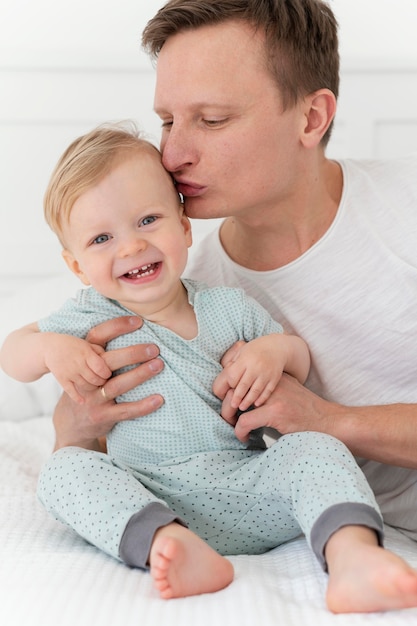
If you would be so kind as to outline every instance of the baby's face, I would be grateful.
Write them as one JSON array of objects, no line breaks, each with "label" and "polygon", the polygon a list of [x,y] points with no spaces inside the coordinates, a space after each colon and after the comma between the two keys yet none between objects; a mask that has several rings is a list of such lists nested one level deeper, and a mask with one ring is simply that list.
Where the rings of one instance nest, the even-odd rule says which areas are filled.
[{"label": "baby's face", "polygon": [[188,248],[191,244],[191,233],[189,221],[183,213],[179,198],[170,176],[163,167],[157,152],[143,151],[120,163],[96,185],[85,192],[74,203],[68,224],[64,228],[64,240],[69,244],[63,255],[69,267],[86,284],[92,285],[105,296],[117,300],[131,310],[134,304],[144,314],[143,307],[155,306],[158,301],[167,298],[174,288],[178,288],[178,281],[186,265]]}]

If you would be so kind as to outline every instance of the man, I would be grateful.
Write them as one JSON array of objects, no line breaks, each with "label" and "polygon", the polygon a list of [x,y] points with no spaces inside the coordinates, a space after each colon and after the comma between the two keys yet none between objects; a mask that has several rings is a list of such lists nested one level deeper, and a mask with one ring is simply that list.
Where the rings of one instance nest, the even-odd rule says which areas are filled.
[{"label": "man", "polygon": [[[413,311],[417,295],[417,206],[416,159],[406,158],[388,163],[337,162],[326,159],[325,150],[336,109],[338,86],[337,24],[329,7],[319,0],[214,0],[171,0],[149,23],[142,36],[145,47],[157,60],[155,108],[163,123],[161,147],[164,165],[172,173],[185,200],[187,215],[200,218],[225,217],[224,223],[203,244],[188,275],[209,283],[241,286],[262,303],[288,331],[301,335],[311,348],[313,367],[305,388],[286,375],[265,407],[240,416],[235,434],[244,441],[254,427],[272,426],[282,434],[306,430],[325,432],[340,438],[357,457],[375,493],[386,521],[417,540],[417,317]],[[128,419],[156,408],[162,400],[158,395],[133,406],[113,405],[110,400],[163,365],[156,357],[123,378],[116,377],[105,383],[104,392],[92,392],[86,406],[89,415],[84,417],[63,399],[56,414],[57,446],[74,443],[91,447],[118,419]],[[107,354],[110,367],[146,361],[142,347],[133,354]],[[109,337],[126,330],[120,323],[97,329],[91,340],[104,344]],[[234,424],[235,417],[225,401],[223,416]]]}]

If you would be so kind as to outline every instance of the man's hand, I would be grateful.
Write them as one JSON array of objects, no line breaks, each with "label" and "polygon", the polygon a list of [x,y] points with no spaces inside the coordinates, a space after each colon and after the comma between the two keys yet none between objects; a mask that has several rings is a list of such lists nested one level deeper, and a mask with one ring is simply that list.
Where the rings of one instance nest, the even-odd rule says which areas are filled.
[{"label": "man's hand", "polygon": [[222,416],[229,423],[234,426],[237,438],[243,442],[248,441],[250,432],[261,427],[270,427],[276,430],[281,434],[285,434],[308,430],[329,433],[333,431],[334,414],[337,405],[327,402],[310,391],[291,376],[284,373],[275,390],[263,406],[244,413],[236,419],[236,411],[231,405],[231,394],[227,394],[222,403]]},{"label": "man's hand", "polygon": [[[101,387],[85,386],[80,390],[85,402],[81,405],[74,403],[65,393],[61,398],[54,413],[54,424],[56,432],[56,440],[55,449],[72,445],[92,449],[104,449],[103,439],[118,421],[133,419],[153,412],[163,404],[163,398],[157,394],[132,402],[115,404],[114,398],[126,392],[154,376],[163,369],[163,363],[159,356],[158,347],[152,344],[138,344],[133,346],[109,351],[102,356],[112,371],[131,365],[141,364],[132,369],[111,378]],[[142,319],[133,316],[119,318],[105,322],[92,329],[86,339],[91,343],[104,348],[111,339],[138,329],[142,324]]]}]

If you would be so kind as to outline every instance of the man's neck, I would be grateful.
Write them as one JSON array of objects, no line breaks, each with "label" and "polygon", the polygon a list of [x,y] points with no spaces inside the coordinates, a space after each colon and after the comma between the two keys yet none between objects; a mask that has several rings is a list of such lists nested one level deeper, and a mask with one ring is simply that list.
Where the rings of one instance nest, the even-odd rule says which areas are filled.
[{"label": "man's neck", "polygon": [[237,217],[231,217],[225,220],[220,232],[220,239],[225,250],[232,260],[246,268],[258,271],[266,271],[282,267],[297,259],[321,239],[330,227],[337,213],[342,193],[343,180],[340,166],[333,162],[327,161],[324,167],[325,171],[322,184],[313,185],[306,197],[299,199],[291,206],[275,207],[274,212],[261,221],[242,220]]}]

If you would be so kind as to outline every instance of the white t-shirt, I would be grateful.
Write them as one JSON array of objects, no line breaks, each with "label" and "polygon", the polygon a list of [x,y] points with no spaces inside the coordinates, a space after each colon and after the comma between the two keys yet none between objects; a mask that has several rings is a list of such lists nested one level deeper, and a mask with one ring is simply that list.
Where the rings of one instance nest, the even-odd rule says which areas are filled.
[{"label": "white t-shirt", "polygon": [[[342,198],[335,220],[323,237],[298,259],[279,269],[263,272],[249,270],[234,263],[226,254],[221,245],[217,228],[203,241],[185,274],[211,285],[240,286],[262,304],[285,329],[303,337],[309,346],[312,356],[312,369],[306,385],[324,398],[352,406],[398,403],[417,403],[417,153],[406,157],[387,161],[341,161],[344,181]],[[417,540],[417,472],[385,466],[369,461],[359,461],[375,491],[387,522],[411,530]]]}]

